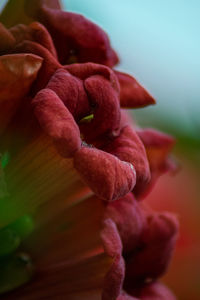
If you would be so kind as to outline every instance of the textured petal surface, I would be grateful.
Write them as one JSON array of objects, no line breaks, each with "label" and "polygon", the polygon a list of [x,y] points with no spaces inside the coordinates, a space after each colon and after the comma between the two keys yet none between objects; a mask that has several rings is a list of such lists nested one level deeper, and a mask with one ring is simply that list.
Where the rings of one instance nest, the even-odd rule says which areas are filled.
[{"label": "textured petal surface", "polygon": [[102,151],[95,148],[86,147],[82,147],[75,155],[74,160],[74,167],[78,170],[80,174],[83,179],[96,194],[101,198],[107,201],[114,200],[123,196],[127,194],[134,187],[136,179],[135,171],[132,165],[120,160],[116,157],[108,153]]},{"label": "textured petal surface", "polygon": [[73,156],[76,151],[81,147],[81,142],[79,129],[73,118],[71,114],[60,99],[52,90],[48,89],[44,89],[39,92],[34,99],[32,103],[33,103],[35,113],[40,124],[43,129],[53,140],[55,144],[57,149],[62,156],[67,157]]},{"label": "textured petal surface", "polygon": [[137,82],[135,78],[127,74],[117,71],[115,71],[115,75],[116,74],[120,84],[120,103],[122,107],[129,108],[138,108],[153,104],[155,104],[155,101],[153,97]]},{"label": "textured petal surface", "polygon": [[27,40],[17,45],[15,49],[12,51],[19,53],[32,53],[37,55],[43,58],[43,63],[39,73],[38,74],[37,80],[34,86],[34,92],[36,92],[45,87],[51,77],[57,69],[61,68],[61,66],[55,58],[46,48],[39,44],[35,42],[29,41]]},{"label": "textured petal surface", "polygon": [[[112,66],[118,62],[118,57],[112,48],[111,48],[109,39],[106,33],[98,26],[85,18],[84,16],[69,12],[65,12],[46,5],[45,1],[36,1],[36,6],[34,1],[26,1],[26,7],[28,14],[37,19],[45,25],[50,32],[54,40],[61,63],[66,63],[70,60],[70,56],[73,56],[76,61],[83,62],[91,61],[111,66]],[[32,9],[34,3],[37,9]]]},{"label": "textured petal surface", "polygon": [[96,75],[100,75],[104,77],[105,77],[105,79],[109,80],[112,87],[119,93],[120,89],[119,83],[117,77],[113,71],[113,70],[106,66],[89,62],[88,63],[80,64],[73,64],[64,66],[64,68],[68,71],[73,75],[83,80],[87,79],[89,77]]},{"label": "textured petal surface", "polygon": [[114,300],[117,298],[121,291],[124,277],[125,271],[124,261],[121,254],[122,252],[122,246],[121,242],[115,223],[110,219],[106,219],[104,222],[104,227],[101,234],[104,245],[105,251],[109,256],[113,258],[113,262],[108,272],[105,277],[103,290],[102,295],[102,300]]},{"label": "textured petal surface", "polygon": [[111,142],[106,145],[105,149],[106,151],[115,155],[120,159],[128,162],[132,164],[136,170],[136,174],[137,178],[136,183],[134,190],[137,194],[144,189],[150,180],[151,176],[149,166],[149,164],[144,146],[134,129],[129,126],[125,126],[127,127],[122,128],[118,137],[111,139]]},{"label": "textured petal surface", "polygon": [[[119,108],[139,108],[155,103],[153,97],[131,76],[111,69],[118,61],[117,55],[111,46],[107,34],[98,26],[79,14],[62,11],[59,0],[8,0],[0,16],[0,136],[0,267],[3,279],[0,283],[0,293],[15,290],[5,295],[4,299],[37,300],[35,299],[101,300],[175,300],[174,296],[162,285],[156,281],[167,269],[174,247],[177,236],[178,224],[176,217],[169,213],[155,213],[138,200],[147,193],[160,175],[170,170],[174,170],[174,164],[168,156],[175,141],[171,137],[150,129],[136,131],[137,126],[127,115],[126,111]],[[25,239],[19,231],[27,233],[20,220],[26,216],[32,222]],[[28,256],[23,254],[19,263],[18,250],[27,252]],[[33,276],[32,261],[34,264],[35,276]]]},{"label": "textured petal surface", "polygon": [[32,22],[29,26],[22,24],[18,24],[13,27],[11,27],[9,31],[14,37],[17,44],[23,42],[24,40],[28,40],[36,42],[48,49],[51,54],[57,58],[57,54],[51,37],[48,31],[47,30],[41,23],[37,22]]},{"label": "textured petal surface", "polygon": [[131,285],[131,282],[136,282],[141,280],[145,280],[154,279],[162,275],[166,270],[169,264],[175,245],[177,237],[178,227],[178,222],[175,216],[169,213],[161,213],[147,216],[147,224],[146,228],[143,233],[141,241],[141,249],[136,253],[135,253],[126,260],[126,284]]},{"label": "textured petal surface", "polygon": [[85,90],[83,85],[83,81],[76,77],[71,75],[70,73],[63,69],[58,69],[52,77],[47,86],[47,88],[51,89],[58,95],[65,105],[69,110],[76,120],[80,120],[83,117],[89,115],[90,111],[89,101]]},{"label": "textured petal surface", "polygon": [[110,134],[114,131],[118,129],[120,120],[120,109],[117,92],[114,90],[109,81],[103,78],[102,76],[96,75],[89,78],[85,80],[84,85],[87,93],[90,100],[90,106],[94,107],[94,117],[90,124],[83,124],[81,128],[86,137],[88,142],[90,143],[99,136],[106,134]]},{"label": "textured petal surface", "polygon": [[114,221],[117,226],[122,241],[123,247],[123,252],[126,254],[133,250],[139,244],[140,236],[144,228],[145,220],[141,212],[137,201],[136,201],[131,193],[130,193],[124,197],[113,202],[108,204],[106,211],[105,217],[110,218]]}]

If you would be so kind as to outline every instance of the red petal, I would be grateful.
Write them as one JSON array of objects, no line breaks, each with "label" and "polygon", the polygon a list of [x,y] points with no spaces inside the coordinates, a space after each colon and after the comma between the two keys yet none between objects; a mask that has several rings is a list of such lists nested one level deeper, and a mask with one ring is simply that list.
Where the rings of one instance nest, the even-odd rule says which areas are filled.
[{"label": "red petal", "polygon": [[147,225],[142,237],[141,242],[141,249],[136,253],[129,257],[126,262],[126,285],[131,285],[134,281],[139,280],[143,281],[156,278],[162,275],[166,270],[169,264],[175,245],[177,237],[178,227],[178,222],[175,216],[169,213],[165,213],[159,214],[155,213],[148,216],[147,219]]},{"label": "red petal", "polygon": [[[0,72],[2,75],[0,79],[0,88],[1,92],[0,97],[0,114],[1,118],[0,123],[0,132],[2,132],[9,122],[17,110],[20,104],[23,99],[28,93],[32,84],[36,78],[38,72],[41,67],[42,63],[42,58],[35,55],[29,54],[17,54],[15,55],[5,55],[0,57]],[[23,81],[23,85],[21,84]]]},{"label": "red petal", "polygon": [[29,26],[22,24],[18,24],[11,28],[10,27],[10,31],[15,38],[17,45],[25,40],[27,40],[34,41],[45,47],[55,58],[57,58],[57,54],[51,37],[49,33],[45,27],[41,24],[37,22],[32,22]]},{"label": "red petal", "polygon": [[65,105],[69,110],[76,120],[79,120],[85,116],[89,115],[90,111],[89,103],[87,95],[84,88],[82,80],[79,79],[71,75],[70,73],[63,69],[58,69],[55,73],[51,78],[47,86],[47,88],[51,89],[58,95]]},{"label": "red petal", "polygon": [[37,22],[34,22],[30,24],[30,29],[32,30],[32,34],[35,41],[42,45],[49,50],[50,53],[56,58],[57,58],[57,53],[54,45],[51,36],[45,27],[41,24]]},{"label": "red petal", "polygon": [[127,254],[129,252],[134,249],[138,245],[140,236],[144,227],[145,220],[141,212],[137,202],[131,193],[130,193],[124,197],[113,202],[108,204],[106,211],[105,218],[110,218],[114,221],[117,226],[122,241],[123,247],[123,252]]},{"label": "red petal", "polygon": [[83,147],[75,154],[74,163],[75,168],[79,171],[83,179],[96,194],[101,198],[107,201],[111,201],[126,195],[129,191],[133,189],[136,180],[134,168],[129,164],[123,161],[121,161],[116,157],[110,154],[94,148]]},{"label": "red petal", "polygon": [[15,43],[15,39],[11,33],[5,28],[3,24],[0,23],[0,53],[4,53],[9,50],[13,47]]},{"label": "red petal", "polygon": [[109,39],[106,33],[98,26],[85,18],[84,16],[70,12],[66,12],[56,9],[48,8],[45,1],[31,1],[26,1],[27,12],[32,16],[45,24],[54,39],[60,61],[64,64],[69,60],[71,53],[76,57],[79,62],[84,62],[91,61],[107,65],[112,66],[118,62],[118,57],[112,48],[111,48]]},{"label": "red petal", "polygon": [[31,31],[30,32],[30,27],[24,24],[18,24],[14,26],[9,29],[10,33],[14,36],[16,43],[17,44],[23,42],[25,40],[32,40]]},{"label": "red petal", "polygon": [[128,293],[122,292],[121,295],[116,299],[119,300],[141,300],[139,299],[134,297],[127,294]]},{"label": "red petal", "polygon": [[73,75],[83,80],[85,80],[89,77],[96,75],[100,75],[104,77],[108,80],[109,80],[112,87],[119,93],[120,89],[119,83],[115,74],[113,71],[113,70],[106,66],[89,62],[90,63],[78,64],[73,64],[64,66],[65,69]]},{"label": "red petal", "polygon": [[[169,135],[163,133],[155,130],[153,129],[144,129],[146,130],[141,130],[137,132],[145,147],[147,155],[149,162],[151,173],[152,176],[148,186],[147,187],[142,196],[146,195],[146,194],[152,187],[160,175],[161,175],[166,172],[171,170],[174,171],[175,167],[176,166],[170,162],[169,158],[169,154],[173,147],[175,143],[175,142],[174,138]],[[137,192],[136,190],[136,194],[137,196]]]},{"label": "red petal", "polygon": [[73,156],[75,152],[79,149],[81,144],[80,135],[79,129],[74,120],[72,116],[68,110],[64,105],[60,99],[52,90],[48,89],[44,89],[37,94],[33,101],[34,109],[36,115],[41,126],[46,133],[51,137],[52,137],[59,152],[62,156],[67,157]]},{"label": "red petal", "polygon": [[134,190],[138,193],[144,189],[150,180],[151,176],[150,172],[149,165],[145,149],[143,144],[135,131],[129,125],[121,129],[120,135],[111,141],[104,149],[104,150],[115,155],[120,159],[127,162],[131,163],[134,167],[136,171],[137,178],[136,183]]},{"label": "red petal", "polygon": [[85,80],[84,85],[87,93],[90,100],[90,106],[94,108],[94,119],[88,124],[82,124],[81,129],[87,139],[87,142],[91,143],[94,140],[99,136],[106,134],[110,134],[114,131],[119,127],[120,117],[120,109],[118,99],[118,95],[116,91],[112,87],[109,81],[102,76],[96,75],[97,76],[92,76]]},{"label": "red petal", "polygon": [[114,71],[117,76],[120,84],[120,103],[122,107],[129,108],[138,108],[153,104],[155,104],[155,101],[153,97],[137,82],[135,78],[127,74],[118,71]]},{"label": "red petal", "polygon": [[121,291],[124,278],[125,269],[124,262],[124,261],[121,254],[122,252],[122,247],[120,238],[115,224],[112,220],[108,219],[104,221],[104,227],[102,233],[102,239],[104,244],[105,250],[105,251],[109,256],[113,258],[113,262],[108,272],[105,277],[103,290],[102,295],[102,300],[114,300],[117,298]]},{"label": "red petal", "polygon": [[154,283],[147,284],[143,286],[137,294],[138,298],[142,300],[157,300],[155,299],[164,300],[176,300],[176,298],[170,290],[164,285],[158,282],[154,282]]},{"label": "red petal", "polygon": [[29,41],[24,41],[16,47],[14,51],[19,53],[20,52],[24,53],[25,52],[32,53],[42,57],[44,59],[42,67],[39,72],[37,80],[34,86],[34,91],[36,92],[41,89],[45,87],[48,82],[57,69],[62,67],[55,58],[46,48],[35,42]]}]

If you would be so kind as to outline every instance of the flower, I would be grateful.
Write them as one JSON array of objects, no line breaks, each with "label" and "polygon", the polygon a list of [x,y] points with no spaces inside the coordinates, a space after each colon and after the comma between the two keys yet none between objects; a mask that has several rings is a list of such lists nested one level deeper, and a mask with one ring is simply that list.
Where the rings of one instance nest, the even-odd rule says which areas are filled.
[{"label": "flower", "polygon": [[118,61],[117,55],[111,47],[108,36],[95,24],[80,15],[62,11],[58,1],[43,0],[31,1],[24,0],[20,1],[10,0],[0,16],[0,70],[3,75],[0,79],[0,129],[1,139],[0,150],[2,154],[0,173],[0,262],[1,272],[0,293],[4,294],[4,299],[85,299],[98,299],[102,296],[103,300],[126,299],[153,299],[157,297],[164,299],[174,299],[171,293],[157,281],[167,268],[175,243],[178,225],[175,216],[168,213],[155,214],[137,200],[145,196],[162,172],[173,170],[174,166],[168,156],[174,142],[171,137],[155,131],[138,129],[122,108],[137,108],[156,103],[151,95],[132,77],[124,73],[112,69]]}]

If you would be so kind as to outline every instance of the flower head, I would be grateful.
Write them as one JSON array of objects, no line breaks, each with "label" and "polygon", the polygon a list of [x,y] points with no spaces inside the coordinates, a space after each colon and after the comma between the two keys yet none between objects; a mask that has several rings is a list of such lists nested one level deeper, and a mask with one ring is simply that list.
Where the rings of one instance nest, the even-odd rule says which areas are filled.
[{"label": "flower head", "polygon": [[133,77],[111,68],[119,61],[117,55],[112,48],[108,37],[102,29],[81,15],[62,11],[58,1],[9,0],[0,17],[0,69],[2,75],[0,79],[0,130],[1,140],[0,147],[1,157],[0,180],[0,260],[1,273],[0,292],[5,294],[5,299],[63,299],[95,299],[101,296],[103,300],[126,299],[154,299],[158,297],[165,299],[173,299],[171,293],[157,281],[167,268],[175,243],[178,225],[175,216],[167,213],[157,214],[137,201],[146,194],[161,174],[174,168],[174,164],[169,160],[168,155],[174,142],[171,137],[150,129],[141,131],[132,122],[122,108],[137,108],[156,103],[154,99]]}]

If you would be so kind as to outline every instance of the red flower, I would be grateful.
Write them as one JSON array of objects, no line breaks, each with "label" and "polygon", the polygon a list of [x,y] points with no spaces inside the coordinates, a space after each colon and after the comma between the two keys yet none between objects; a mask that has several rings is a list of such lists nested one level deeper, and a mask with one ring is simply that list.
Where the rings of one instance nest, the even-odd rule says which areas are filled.
[{"label": "red flower", "polygon": [[167,213],[156,214],[144,208],[137,200],[146,193],[160,174],[173,168],[167,157],[173,143],[172,138],[150,130],[137,131],[121,107],[136,108],[156,103],[147,92],[132,76],[110,69],[118,62],[117,55],[111,47],[108,37],[100,27],[80,15],[62,11],[58,1],[23,1],[10,0],[0,16],[0,69],[2,75],[0,79],[0,125],[2,164],[0,175],[0,243],[0,265],[3,279],[0,283],[0,293],[5,293],[22,285],[29,280],[33,272],[31,259],[20,252],[30,253],[35,265],[35,276],[28,284],[9,294],[5,295],[5,299],[23,299],[60,298],[67,295],[67,299],[94,299],[102,293],[102,299],[154,299],[159,296],[165,299],[173,299],[171,293],[156,281],[163,274],[169,262],[176,238],[177,224],[175,217]]}]

